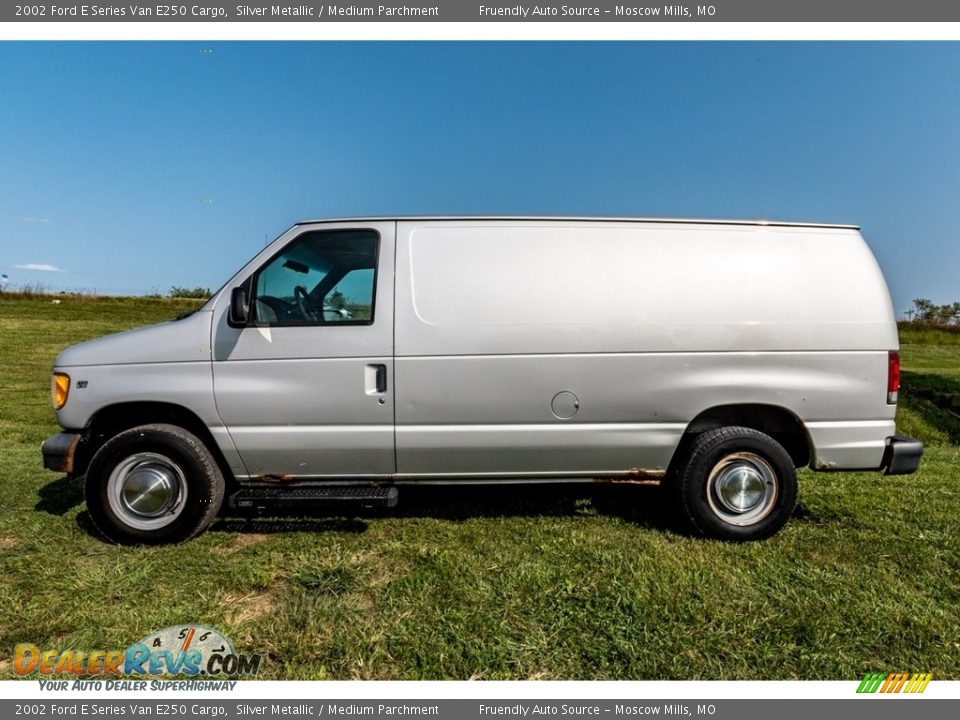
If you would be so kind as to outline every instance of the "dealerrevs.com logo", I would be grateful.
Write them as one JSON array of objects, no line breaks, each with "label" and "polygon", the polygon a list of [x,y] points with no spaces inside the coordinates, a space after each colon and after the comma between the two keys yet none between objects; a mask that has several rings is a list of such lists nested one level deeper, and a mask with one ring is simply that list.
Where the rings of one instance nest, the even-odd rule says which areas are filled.
[{"label": "dealerrevs.com logo", "polygon": [[259,672],[262,658],[259,654],[239,654],[230,640],[216,629],[200,625],[190,624],[169,627],[149,635],[123,650],[71,650],[43,649],[31,643],[17,643],[14,653],[13,670],[16,675],[23,677],[36,673],[43,677],[58,676],[159,676],[167,675],[204,676],[254,676]]},{"label": "dealerrevs.com logo", "polygon": [[932,678],[932,674],[928,673],[867,673],[857,689],[856,693],[882,693],[886,694],[899,693],[905,693],[912,694],[923,693]]}]

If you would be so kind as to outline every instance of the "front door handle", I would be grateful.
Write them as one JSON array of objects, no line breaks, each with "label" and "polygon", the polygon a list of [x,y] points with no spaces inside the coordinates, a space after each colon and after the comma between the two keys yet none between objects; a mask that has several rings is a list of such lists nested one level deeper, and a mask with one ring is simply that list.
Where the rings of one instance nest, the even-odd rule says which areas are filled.
[{"label": "front door handle", "polygon": [[387,367],[383,364],[371,364],[366,366],[366,392],[368,395],[383,394],[387,391]]}]

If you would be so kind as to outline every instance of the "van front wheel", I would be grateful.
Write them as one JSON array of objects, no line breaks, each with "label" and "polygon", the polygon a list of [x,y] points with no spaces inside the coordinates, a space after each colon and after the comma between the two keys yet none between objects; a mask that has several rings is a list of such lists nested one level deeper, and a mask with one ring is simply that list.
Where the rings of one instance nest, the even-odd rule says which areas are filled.
[{"label": "van front wheel", "polygon": [[672,478],[671,488],[682,515],[701,534],[723,540],[742,541],[760,540],[771,536],[781,529],[793,512],[797,495],[797,479],[792,459],[783,447],[767,434],[745,427],[724,427],[706,432],[696,437]]},{"label": "van front wheel", "polygon": [[207,448],[197,437],[180,427],[166,424],[152,424],[135,427],[118,434],[103,444],[91,460],[85,479],[85,497],[90,518],[102,535],[114,542],[124,544],[157,544],[183,542],[202,532],[214,518],[222,503],[224,492],[224,479],[216,462]]}]

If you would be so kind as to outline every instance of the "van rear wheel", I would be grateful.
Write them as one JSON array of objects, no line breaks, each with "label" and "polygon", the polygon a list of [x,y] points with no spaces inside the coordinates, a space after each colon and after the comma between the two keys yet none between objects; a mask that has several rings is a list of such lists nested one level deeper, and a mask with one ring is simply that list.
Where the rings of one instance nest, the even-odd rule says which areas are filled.
[{"label": "van rear wheel", "polygon": [[85,480],[85,494],[88,512],[93,523],[104,537],[119,544],[158,544],[182,542],[199,534],[212,522],[222,503],[225,485],[222,473],[208,449],[196,436],[180,427],[167,424],[152,424],[135,427],[120,433],[106,442],[91,459]]},{"label": "van rear wheel", "polygon": [[796,472],[791,457],[781,445],[764,433],[746,427],[724,427],[706,432],[696,437],[671,478],[670,488],[682,516],[701,534],[723,540],[748,541],[768,538],[780,530],[792,514],[797,498]]}]

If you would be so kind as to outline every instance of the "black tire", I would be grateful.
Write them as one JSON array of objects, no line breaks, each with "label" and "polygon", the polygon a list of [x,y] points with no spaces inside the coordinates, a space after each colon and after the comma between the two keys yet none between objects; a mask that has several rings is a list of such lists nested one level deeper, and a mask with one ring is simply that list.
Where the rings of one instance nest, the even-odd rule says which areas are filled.
[{"label": "black tire", "polygon": [[673,471],[668,485],[672,500],[681,517],[702,535],[727,541],[752,541],[768,538],[780,530],[790,517],[796,504],[797,492],[796,473],[792,459],[783,447],[767,434],[745,427],[724,427],[702,433],[693,440]]},{"label": "black tire", "polygon": [[85,495],[88,512],[95,527],[107,539],[118,544],[161,544],[182,542],[191,539],[207,528],[221,507],[225,485],[223,475],[208,448],[197,437],[180,427],[167,424],[148,424],[123,431],[106,442],[92,458],[85,477]]}]

